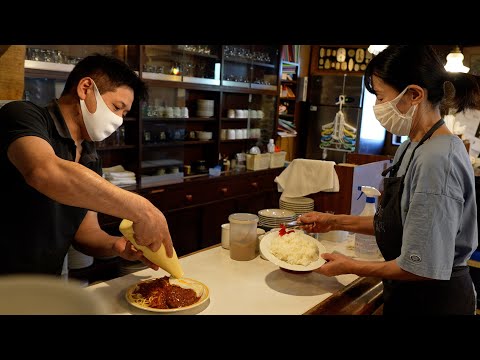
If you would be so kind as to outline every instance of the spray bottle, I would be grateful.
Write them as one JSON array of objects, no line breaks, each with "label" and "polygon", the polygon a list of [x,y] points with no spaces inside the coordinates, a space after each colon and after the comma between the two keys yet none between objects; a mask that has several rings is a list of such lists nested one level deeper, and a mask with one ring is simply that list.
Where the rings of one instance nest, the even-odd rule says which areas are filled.
[{"label": "spray bottle", "polygon": [[[360,234],[356,233],[355,236],[355,255],[358,257],[368,259],[377,259],[381,257],[380,251],[376,242],[375,236],[371,235]],[[359,186],[358,188],[361,192],[357,200],[364,194],[366,195],[366,202],[364,207],[362,211],[358,216],[372,216],[376,213],[375,197],[382,195],[375,187],[367,186]]]}]

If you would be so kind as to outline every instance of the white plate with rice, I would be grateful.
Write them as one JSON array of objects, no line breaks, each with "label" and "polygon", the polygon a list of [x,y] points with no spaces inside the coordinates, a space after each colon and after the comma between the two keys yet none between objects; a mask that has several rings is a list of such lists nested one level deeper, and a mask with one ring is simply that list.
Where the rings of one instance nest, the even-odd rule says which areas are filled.
[{"label": "white plate with rice", "polygon": [[323,244],[314,238],[306,234],[301,230],[294,230],[294,232],[280,236],[279,229],[273,229],[264,236],[260,243],[260,251],[264,258],[284,269],[295,271],[312,271],[322,266],[327,261],[321,257],[322,253],[328,252]]}]

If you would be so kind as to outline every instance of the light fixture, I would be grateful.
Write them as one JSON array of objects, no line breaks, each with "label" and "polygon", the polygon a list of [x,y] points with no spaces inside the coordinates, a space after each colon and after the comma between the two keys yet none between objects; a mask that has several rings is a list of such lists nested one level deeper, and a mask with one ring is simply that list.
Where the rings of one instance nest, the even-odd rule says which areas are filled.
[{"label": "light fixture", "polygon": [[389,46],[387,45],[370,45],[367,50],[369,52],[374,55],[376,55],[382,51]]},{"label": "light fixture", "polygon": [[464,56],[458,46],[454,46],[456,47],[446,56],[447,62],[445,66],[445,69],[450,72],[458,72],[467,73],[470,69],[470,68],[463,65],[463,62]]}]

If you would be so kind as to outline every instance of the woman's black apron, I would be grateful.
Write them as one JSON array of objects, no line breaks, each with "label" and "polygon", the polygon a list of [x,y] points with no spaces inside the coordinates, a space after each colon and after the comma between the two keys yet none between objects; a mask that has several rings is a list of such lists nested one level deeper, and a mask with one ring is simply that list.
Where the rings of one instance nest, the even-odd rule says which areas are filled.
[{"label": "woman's black apron", "polygon": [[[397,314],[460,314],[473,315],[476,307],[473,286],[469,271],[468,266],[453,267],[450,280],[433,280],[405,281],[383,279],[383,288],[384,306],[383,311],[384,315]],[[381,175],[385,177],[390,172],[390,177],[384,178],[384,188],[379,206],[374,217],[374,224],[376,240],[385,261],[395,260],[401,252],[403,229],[401,213],[401,201],[404,185],[404,179],[417,148],[423,144],[444,122],[442,118],[425,134],[413,151],[403,177],[397,177],[397,173],[410,142],[400,157],[397,163],[387,169]]]}]

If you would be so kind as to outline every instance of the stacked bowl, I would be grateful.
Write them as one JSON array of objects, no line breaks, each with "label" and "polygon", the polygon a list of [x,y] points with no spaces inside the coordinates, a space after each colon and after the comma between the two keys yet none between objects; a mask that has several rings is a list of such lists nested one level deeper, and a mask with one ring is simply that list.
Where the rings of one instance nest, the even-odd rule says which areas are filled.
[{"label": "stacked bowl", "polygon": [[280,209],[289,210],[295,213],[297,217],[305,213],[309,212],[314,211],[314,200],[310,198],[306,197],[281,197],[279,201]]},{"label": "stacked bowl", "polygon": [[280,224],[286,223],[294,221],[297,217],[294,211],[282,209],[275,209],[265,209],[258,211],[259,221],[259,226],[268,230],[280,227]]},{"label": "stacked bowl", "polygon": [[214,114],[214,100],[198,99],[197,102],[197,116],[199,117],[208,118],[213,116]]}]

